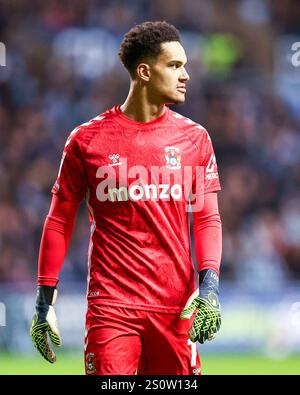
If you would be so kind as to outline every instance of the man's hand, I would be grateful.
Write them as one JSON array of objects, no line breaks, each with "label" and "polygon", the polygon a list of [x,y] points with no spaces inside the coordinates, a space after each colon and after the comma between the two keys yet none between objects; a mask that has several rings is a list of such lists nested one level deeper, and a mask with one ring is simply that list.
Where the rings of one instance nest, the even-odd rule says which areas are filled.
[{"label": "man's hand", "polygon": [[195,315],[192,327],[189,332],[189,338],[194,342],[198,341],[202,344],[207,340],[212,340],[220,328],[221,322],[221,309],[218,297],[219,291],[219,279],[217,273],[211,269],[207,269],[200,272],[200,286],[190,297],[180,315],[181,319],[190,319],[196,309],[198,310]]},{"label": "man's hand", "polygon": [[56,362],[56,357],[55,353],[51,348],[49,344],[47,335],[48,333],[50,339],[55,346],[60,347],[62,342],[57,323],[56,315],[53,306],[55,302],[57,294],[56,287],[48,286],[38,286],[37,291],[36,308],[36,312],[33,317],[30,330],[30,335],[32,338],[34,345],[45,359],[51,363]]}]

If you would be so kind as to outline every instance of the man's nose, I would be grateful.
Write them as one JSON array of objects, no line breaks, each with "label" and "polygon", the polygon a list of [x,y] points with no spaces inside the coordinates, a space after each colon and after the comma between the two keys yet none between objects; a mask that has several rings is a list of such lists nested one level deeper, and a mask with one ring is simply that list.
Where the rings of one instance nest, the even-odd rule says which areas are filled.
[{"label": "man's nose", "polygon": [[188,81],[190,79],[189,75],[186,70],[187,69],[183,68],[183,71],[180,77],[180,79],[184,81]]}]

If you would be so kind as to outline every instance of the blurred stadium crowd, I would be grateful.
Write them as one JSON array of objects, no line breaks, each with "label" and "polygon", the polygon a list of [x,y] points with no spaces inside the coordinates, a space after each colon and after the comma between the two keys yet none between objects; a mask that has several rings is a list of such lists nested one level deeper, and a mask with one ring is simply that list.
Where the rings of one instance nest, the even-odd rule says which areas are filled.
[{"label": "blurred stadium crowd", "polygon": [[[298,111],[293,97],[282,96],[276,86],[276,78],[286,71],[276,66],[276,44],[287,35],[300,36],[300,11],[297,1],[222,0],[173,0],[169,2],[138,0],[121,1],[111,0],[21,1],[0,1],[0,41],[6,45],[6,67],[0,67],[0,282],[13,282],[17,288],[21,282],[36,282],[38,249],[44,218],[48,211],[51,195],[50,190],[55,180],[65,139],[74,127],[92,118],[113,105],[124,102],[129,85],[128,78],[118,59],[118,49],[124,33],[137,23],[147,20],[167,20],[180,30],[189,60],[187,68],[191,78],[185,105],[172,108],[206,127],[212,138],[217,157],[222,187],[219,200],[223,224],[223,247],[222,276],[252,289],[276,289],[291,280],[300,280],[300,103],[298,90]],[[81,207],[61,278],[81,281],[85,281],[89,227],[85,208]]]}]

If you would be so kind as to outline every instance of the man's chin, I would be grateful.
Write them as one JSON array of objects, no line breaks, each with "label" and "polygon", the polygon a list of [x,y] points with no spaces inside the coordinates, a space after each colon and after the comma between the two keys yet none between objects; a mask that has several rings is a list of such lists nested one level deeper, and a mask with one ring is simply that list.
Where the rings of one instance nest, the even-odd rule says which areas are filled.
[{"label": "man's chin", "polygon": [[185,102],[185,96],[181,96],[183,97],[170,98],[169,99],[167,103],[165,104],[173,104],[177,105],[180,104],[184,104]]},{"label": "man's chin", "polygon": [[185,102],[185,96],[183,99],[177,100],[178,101],[173,104],[184,104]]}]

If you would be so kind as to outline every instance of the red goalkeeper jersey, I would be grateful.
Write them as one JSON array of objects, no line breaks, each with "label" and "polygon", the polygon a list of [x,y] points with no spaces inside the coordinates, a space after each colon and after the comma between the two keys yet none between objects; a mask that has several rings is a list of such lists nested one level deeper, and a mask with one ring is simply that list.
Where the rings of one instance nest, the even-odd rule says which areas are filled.
[{"label": "red goalkeeper jersey", "polygon": [[179,313],[196,285],[195,273],[191,255],[188,206],[200,211],[204,193],[220,190],[216,160],[210,138],[206,130],[200,125],[166,107],[163,115],[153,121],[145,123],[134,121],[125,116],[117,106],[86,123],[74,129],[67,140],[63,154],[58,176],[51,191],[67,200],[80,201],[85,198],[88,209],[91,226],[90,244],[88,250],[88,301],[105,305],[114,305],[159,312]]}]

